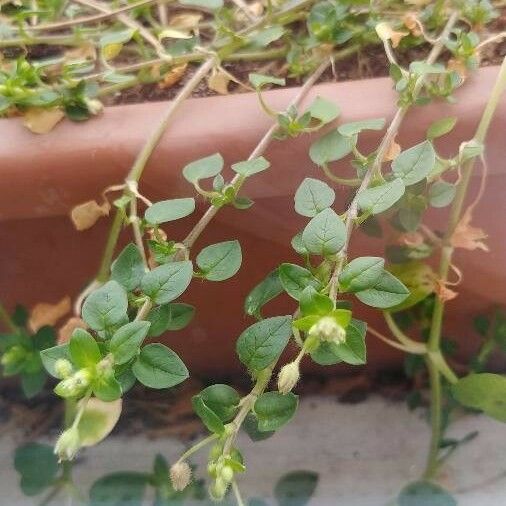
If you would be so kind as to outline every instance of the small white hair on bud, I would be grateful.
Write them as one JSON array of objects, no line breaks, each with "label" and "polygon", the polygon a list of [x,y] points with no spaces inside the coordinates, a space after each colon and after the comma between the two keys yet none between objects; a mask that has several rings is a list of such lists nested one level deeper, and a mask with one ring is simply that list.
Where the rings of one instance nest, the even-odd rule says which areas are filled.
[{"label": "small white hair on bud", "polygon": [[192,474],[191,469],[187,462],[184,461],[175,463],[170,469],[170,478],[173,488],[177,491],[181,491],[185,489],[190,483]]},{"label": "small white hair on bud", "polygon": [[309,335],[314,335],[320,338],[321,340],[326,341],[334,342],[338,344],[345,342],[346,338],[346,330],[330,316],[325,316],[319,320],[311,327],[309,331]]},{"label": "small white hair on bud", "polygon": [[287,364],[283,366],[279,373],[278,378],[277,384],[279,392],[283,394],[288,394],[295,387],[299,380],[300,376],[299,363],[296,361]]},{"label": "small white hair on bud", "polygon": [[58,439],[55,445],[54,452],[59,458],[60,461],[64,461],[73,460],[80,448],[81,444],[79,433],[77,427],[71,427],[63,432]]}]

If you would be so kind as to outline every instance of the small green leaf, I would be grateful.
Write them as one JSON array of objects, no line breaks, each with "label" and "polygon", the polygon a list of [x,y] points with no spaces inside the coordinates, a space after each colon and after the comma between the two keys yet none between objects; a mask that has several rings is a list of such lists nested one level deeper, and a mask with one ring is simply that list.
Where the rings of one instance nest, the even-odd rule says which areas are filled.
[{"label": "small green leaf", "polygon": [[281,284],[284,289],[290,296],[296,300],[300,299],[303,291],[306,287],[310,286],[316,289],[321,289],[321,282],[316,278],[313,275],[309,270],[294,264],[284,263],[286,264],[281,264],[278,270],[279,278]]},{"label": "small green leaf", "polygon": [[142,280],[141,285],[142,291],[152,299],[157,304],[165,304],[177,298],[184,292],[191,282],[193,274],[193,267],[191,261],[181,261],[162,265],[145,274]]},{"label": "small green leaf", "polygon": [[359,193],[358,198],[358,205],[362,210],[371,214],[378,214],[385,211],[391,207],[401,198],[405,191],[405,186],[401,178],[397,178],[390,182],[374,187],[366,189]]},{"label": "small green leaf", "polygon": [[464,406],[482,411],[489,416],[502,422],[506,422],[506,377],[502,375],[487,373],[472,374],[462,378],[452,387],[452,393],[455,399]]},{"label": "small green leaf", "polygon": [[82,368],[91,367],[97,364],[102,358],[99,347],[95,339],[85,330],[81,328],[76,328],[71,337],[69,345],[70,355],[73,362],[78,368]]},{"label": "small green leaf", "polygon": [[133,365],[132,370],[137,379],[146,386],[156,389],[168,388],[176,385],[188,378],[189,374],[186,367],[177,354],[167,347],[161,344],[155,343],[143,347],[139,356]]},{"label": "small green leaf", "polygon": [[120,365],[126,363],[136,356],[142,343],[147,335],[150,325],[150,321],[133,321],[119,328],[112,337],[109,344],[109,350],[113,355],[116,364]]},{"label": "small green leaf", "polygon": [[47,380],[47,375],[45,370],[42,368],[37,371],[29,372],[30,373],[25,372],[21,374],[21,384],[23,393],[27,399],[31,399],[41,392],[45,385]]},{"label": "small green leaf", "polygon": [[186,217],[195,211],[195,200],[192,198],[179,198],[175,199],[166,200],[154,203],[152,206],[148,207],[145,213],[145,218],[148,223],[157,225],[163,223],[180,219]]},{"label": "small green leaf", "polygon": [[36,443],[27,443],[17,448],[15,452],[14,461],[14,466],[16,470],[20,475],[20,485],[21,489],[25,495],[30,496],[36,495],[53,484],[59,468],[58,463],[58,459],[54,453],[53,447],[44,444]]},{"label": "small green leaf", "polygon": [[353,260],[347,264],[339,276],[339,286],[342,291],[355,292],[367,289],[373,287],[383,272],[385,261],[379,257],[360,257]]},{"label": "small green leaf", "polygon": [[436,155],[432,143],[427,140],[402,152],[396,157],[392,164],[392,169],[394,174],[403,181],[405,186],[413,185],[426,178],[433,169],[436,162]]},{"label": "small green leaf", "polygon": [[112,373],[110,374],[102,375],[95,379],[93,383],[93,393],[97,399],[106,402],[112,402],[117,400],[121,398],[122,392],[121,384],[119,382]]},{"label": "small green leaf", "polygon": [[432,123],[429,127],[427,131],[427,138],[430,140],[444,135],[452,131],[457,121],[457,117],[447,117],[438,120]]},{"label": "small green leaf", "polygon": [[134,243],[129,243],[123,250],[112,264],[111,269],[111,278],[119,283],[128,291],[132,291],[138,287],[145,272],[143,261],[138,248]]},{"label": "small green leaf", "polygon": [[223,169],[224,161],[222,157],[219,153],[217,153],[207,157],[194,161],[186,165],[183,169],[183,175],[187,181],[193,184],[197,183],[201,179],[209,178],[217,176],[221,171]]},{"label": "small green leaf", "polygon": [[95,481],[92,486],[89,493],[90,499],[90,506],[142,506],[150,476],[146,473],[130,472],[119,472],[104,476]]},{"label": "small green leaf", "polygon": [[185,5],[189,6],[200,7],[211,10],[217,10],[222,8],[224,4],[223,0],[178,0],[181,5]]},{"label": "small green leaf", "polygon": [[271,437],[275,434],[275,431],[261,432],[258,428],[258,420],[256,416],[250,411],[246,417],[243,423],[242,427],[249,437],[253,442],[261,441],[267,439]]},{"label": "small green leaf", "polygon": [[279,278],[278,269],[276,269],[257,285],[253,289],[248,295],[245,300],[244,307],[245,314],[251,315],[260,316],[260,311],[265,304],[279,295],[283,292],[283,286]]},{"label": "small green leaf", "polygon": [[421,481],[417,481],[406,486],[399,495],[398,500],[398,506],[457,506],[457,502],[450,494],[437,484],[431,482]]},{"label": "small green leaf", "polygon": [[126,318],[128,305],[127,295],[124,288],[116,281],[110,281],[90,294],[83,303],[82,314],[83,319],[93,330],[102,331],[121,322]]},{"label": "small green leaf", "polygon": [[268,84],[272,84],[281,86],[285,86],[285,79],[256,73],[249,73],[249,80],[255,89],[260,90],[264,86]]},{"label": "small green leaf", "polygon": [[234,417],[238,410],[240,401],[240,396],[234,388],[224,384],[216,384],[208,387],[201,391],[198,395],[209,409],[224,423],[229,422]]},{"label": "small green leaf", "polygon": [[309,152],[309,156],[314,163],[321,166],[333,161],[339,160],[351,153],[355,144],[355,139],[343,136],[336,128],[321,137],[311,145]]},{"label": "small green leaf", "polygon": [[410,72],[420,75],[431,74],[441,74],[447,72],[446,68],[441,64],[431,64],[424,61],[414,61],[410,63],[409,68]]},{"label": "small green leaf", "polygon": [[348,137],[352,137],[360,133],[365,130],[382,130],[385,125],[385,118],[377,118],[375,119],[371,119],[353,122],[343,124],[338,127],[338,132],[342,135]]},{"label": "small green leaf", "polygon": [[254,411],[258,419],[258,429],[262,432],[274,431],[280,428],[290,421],[296,411],[298,403],[298,397],[292,393],[284,395],[278,392],[267,392],[260,396],[255,403],[254,407]]},{"label": "small green leaf", "polygon": [[440,208],[448,206],[453,200],[455,196],[456,192],[456,188],[453,184],[443,181],[437,181],[430,186],[429,191],[429,202],[432,207]]},{"label": "small green leaf", "polygon": [[197,395],[192,397],[192,406],[195,412],[199,417],[210,432],[215,433],[220,435],[224,433],[225,429],[223,422],[220,418],[204,401],[201,395]]},{"label": "small green leaf", "polygon": [[231,167],[236,173],[241,175],[245,177],[248,177],[263,171],[270,167],[270,162],[263,157],[259,157],[253,159],[239,162],[232,165]]},{"label": "small green leaf", "polygon": [[328,314],[333,311],[334,305],[331,299],[327,296],[319,293],[311,286],[307,286],[302,292],[300,298],[300,308],[303,316],[312,315],[318,315],[323,316]]},{"label": "small green leaf", "polygon": [[148,336],[153,337],[157,337],[167,331],[176,331],[185,328],[193,318],[195,314],[195,308],[189,304],[181,303],[171,303],[159,306],[151,310],[147,318],[151,325],[148,332]]},{"label": "small green leaf", "polygon": [[228,279],[236,274],[240,268],[242,261],[242,255],[240,243],[236,240],[210,245],[201,250],[196,259],[197,264],[201,270],[204,278],[211,281],[222,281]]},{"label": "small green leaf", "polygon": [[113,59],[115,57],[119,54],[124,44],[130,41],[136,30],[130,28],[128,29],[105,32],[101,35],[99,43],[103,57],[107,60]]},{"label": "small green leaf", "polygon": [[43,365],[47,372],[52,376],[59,379],[54,367],[57,360],[62,359],[70,360],[70,353],[68,344],[64,344],[56,346],[41,351],[40,354]]},{"label": "small green leaf", "polygon": [[239,336],[236,346],[236,350],[242,363],[246,365],[249,369],[259,371],[267,367],[279,357],[284,348],[285,348],[292,333],[291,322],[291,316],[278,316],[265,319],[254,324],[249,327]]},{"label": "small green leaf", "polygon": [[310,217],[314,217],[320,212],[329,207],[334,203],[335,197],[335,193],[333,189],[324,182],[317,179],[309,178],[305,178],[295,193],[295,211],[302,216]]},{"label": "small green leaf", "polygon": [[278,506],[304,506],[309,503],[315,492],[318,482],[318,474],[311,471],[305,471],[301,470],[288,473],[281,478],[276,484],[274,491],[274,495],[277,501]]},{"label": "small green leaf", "polygon": [[279,39],[285,34],[285,30],[282,26],[276,25],[261,30],[250,37],[250,41],[247,48],[263,48],[274,42]]},{"label": "small green leaf", "polygon": [[316,215],[307,225],[302,233],[302,241],[305,247],[310,253],[323,256],[331,255],[337,253],[344,245],[346,234],[346,229],[344,223],[338,215],[331,208],[327,208]]},{"label": "small green leaf", "polygon": [[403,283],[387,271],[383,271],[383,272],[374,286],[365,290],[356,293],[357,298],[363,303],[376,308],[386,309],[397,305],[404,301],[409,295],[409,291]]},{"label": "small green leaf", "polygon": [[330,123],[338,117],[340,113],[339,107],[333,102],[323,98],[319,96],[317,96],[309,107],[309,111],[312,117],[320,121],[324,124]]}]

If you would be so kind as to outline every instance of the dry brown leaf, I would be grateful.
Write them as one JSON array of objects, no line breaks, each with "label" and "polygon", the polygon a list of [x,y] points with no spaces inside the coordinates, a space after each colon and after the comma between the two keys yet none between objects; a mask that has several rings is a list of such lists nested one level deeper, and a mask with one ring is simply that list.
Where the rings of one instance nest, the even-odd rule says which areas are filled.
[{"label": "dry brown leaf", "polygon": [[261,1],[256,1],[254,2],[249,4],[249,9],[252,14],[257,17],[259,17],[263,14],[264,10],[264,6]]},{"label": "dry brown leaf", "polygon": [[407,13],[403,18],[403,22],[406,27],[408,28],[411,33],[412,34],[417,37],[422,35],[422,31],[420,26],[420,22],[416,14],[411,12],[412,13]]},{"label": "dry brown leaf", "polygon": [[34,133],[39,134],[46,134],[54,128],[58,122],[62,120],[65,115],[63,111],[59,108],[38,108],[34,107],[29,109],[25,112],[23,122],[24,126]]},{"label": "dry brown leaf", "polygon": [[158,83],[159,88],[163,89],[167,89],[173,86],[182,79],[187,67],[187,63],[171,68],[164,76],[161,82]]},{"label": "dry brown leaf", "polygon": [[68,49],[64,52],[64,56],[65,60],[69,61],[78,60],[97,60],[97,53],[95,45],[88,43],[83,43],[82,45],[74,48]]},{"label": "dry brown leaf", "polygon": [[198,26],[203,17],[203,14],[197,13],[186,12],[172,16],[168,24],[171,27],[183,31],[191,31],[195,30]]},{"label": "dry brown leaf", "polygon": [[28,326],[33,333],[37,332],[42,327],[48,325],[52,326],[66,314],[71,310],[71,302],[70,297],[66,296],[55,304],[41,303],[36,304],[31,311],[30,317],[28,322]]},{"label": "dry brown leaf", "polygon": [[402,234],[399,238],[399,243],[411,247],[419,247],[424,243],[424,239],[423,235],[418,232],[409,232]]},{"label": "dry brown leaf", "polygon": [[469,208],[464,214],[460,221],[457,225],[451,239],[451,245],[455,248],[461,248],[469,250],[473,250],[480,249],[487,252],[490,250],[484,241],[488,236],[482,229],[471,225],[472,215]]},{"label": "dry brown leaf", "polygon": [[63,326],[59,328],[58,334],[58,338],[57,340],[58,344],[64,344],[68,342],[73,333],[75,329],[79,328],[86,329],[87,327],[86,323],[82,319],[78,317],[73,316],[68,319]]},{"label": "dry brown leaf", "polygon": [[100,206],[95,200],[91,200],[78,205],[71,210],[71,219],[75,227],[78,231],[82,231],[91,228],[97,221],[101,217],[108,215],[111,207],[109,203],[105,202]]},{"label": "dry brown leaf", "polygon": [[210,76],[208,77],[207,82],[209,89],[218,93],[222,95],[228,94],[228,85],[230,81],[230,77],[224,72],[220,70],[212,72]]},{"label": "dry brown leaf", "polygon": [[392,28],[387,22],[382,22],[376,25],[376,30],[377,34],[382,41],[386,41],[390,40],[393,48],[397,47],[402,39],[409,34],[406,32],[402,32],[394,30]]},{"label": "dry brown leaf", "polygon": [[438,298],[444,302],[449,301],[457,297],[458,294],[459,293],[447,287],[442,280],[436,280],[435,287],[434,285],[434,290]]},{"label": "dry brown leaf", "polygon": [[386,162],[393,161],[400,154],[401,150],[401,146],[393,139],[385,154],[384,161]]}]

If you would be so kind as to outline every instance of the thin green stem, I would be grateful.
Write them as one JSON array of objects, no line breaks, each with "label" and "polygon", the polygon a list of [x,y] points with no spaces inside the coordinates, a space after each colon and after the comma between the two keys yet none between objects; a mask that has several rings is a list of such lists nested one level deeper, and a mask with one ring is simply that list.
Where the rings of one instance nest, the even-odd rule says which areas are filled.
[{"label": "thin green stem", "polygon": [[186,452],[185,451],[175,463],[179,463],[184,461],[204,447],[220,437],[216,434],[212,434],[190,447]]},{"label": "thin green stem", "polygon": [[442,428],[442,393],[441,374],[433,362],[427,357],[426,362],[429,374],[430,384],[430,395],[431,417],[430,416],[431,431],[430,450],[428,456],[424,474],[424,478],[428,480],[432,479],[438,470],[439,462],[439,452]]}]

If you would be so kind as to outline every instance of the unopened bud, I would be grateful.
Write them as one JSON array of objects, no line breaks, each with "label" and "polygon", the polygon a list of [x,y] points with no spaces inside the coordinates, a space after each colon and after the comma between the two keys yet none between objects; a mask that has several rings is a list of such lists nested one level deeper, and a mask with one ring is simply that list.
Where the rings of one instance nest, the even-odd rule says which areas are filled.
[{"label": "unopened bud", "polygon": [[55,446],[54,453],[58,456],[60,461],[65,460],[72,460],[77,453],[80,447],[80,441],[79,432],[77,427],[71,427],[63,432],[57,441]]},{"label": "unopened bud", "polygon": [[300,377],[299,363],[296,360],[283,366],[278,376],[278,391],[282,394],[286,394],[292,391],[292,390],[296,385]]},{"label": "unopened bud", "polygon": [[309,336],[318,336],[322,341],[326,341],[333,342],[337,344],[341,344],[345,342],[346,336],[346,332],[344,328],[339,324],[335,320],[335,319],[329,316],[325,316],[319,320],[310,328],[309,332]]},{"label": "unopened bud", "polygon": [[221,501],[224,497],[227,491],[228,485],[221,477],[218,477],[210,487],[209,492],[212,500],[217,501]]},{"label": "unopened bud", "polygon": [[183,461],[184,462],[178,462],[170,468],[170,478],[173,488],[177,491],[181,491],[185,489],[189,484],[191,480],[191,469],[187,462]]},{"label": "unopened bud", "polygon": [[95,99],[91,99],[87,98],[89,99],[85,99],[86,105],[90,114],[95,115],[99,114],[103,109],[103,105],[99,100]]},{"label": "unopened bud", "polygon": [[220,475],[224,482],[229,483],[233,480],[234,474],[233,468],[228,465],[225,465],[222,469]]},{"label": "unopened bud", "polygon": [[54,390],[57,395],[64,398],[78,397],[84,393],[90,384],[92,377],[91,372],[87,369],[81,369],[68,378],[64,379],[57,384]]},{"label": "unopened bud", "polygon": [[1,358],[0,363],[4,366],[13,366],[20,363],[26,356],[26,350],[20,346],[15,345],[10,348],[5,352]]},{"label": "unopened bud", "polygon": [[62,379],[66,379],[67,378],[73,373],[73,369],[72,365],[70,361],[66,359],[57,359],[54,365],[54,369],[56,374],[58,378]]}]

